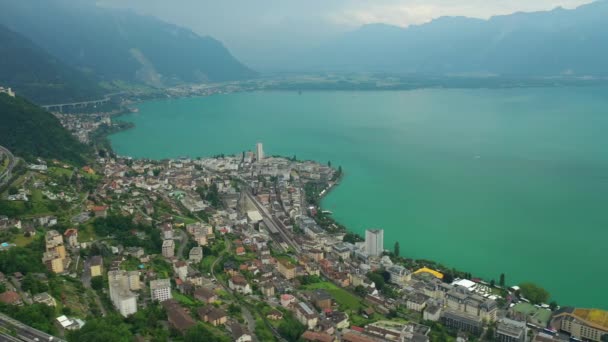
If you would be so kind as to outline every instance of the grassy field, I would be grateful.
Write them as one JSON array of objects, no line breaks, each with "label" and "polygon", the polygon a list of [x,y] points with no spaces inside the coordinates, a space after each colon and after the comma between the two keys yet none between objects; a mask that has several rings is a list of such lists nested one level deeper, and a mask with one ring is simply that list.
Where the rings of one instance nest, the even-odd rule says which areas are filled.
[{"label": "grassy field", "polygon": [[323,289],[330,293],[336,302],[340,305],[341,309],[357,311],[358,310],[365,307],[362,303],[362,299],[352,294],[346,290],[330,282],[321,282],[319,283],[311,284],[304,287],[307,290]]},{"label": "grassy field", "polygon": [[49,175],[53,176],[54,177],[59,177],[65,175],[69,177],[72,175],[72,169],[67,169],[59,167],[50,167],[48,170]]},{"label": "grassy field", "polygon": [[91,223],[80,227],[78,234],[78,238],[79,242],[87,242],[98,239],[97,238],[94,229]]},{"label": "grassy field", "polygon": [[182,304],[187,305],[192,305],[196,303],[195,301],[188,297],[176,291],[172,291],[172,298],[176,300]]},{"label": "grassy field", "polygon": [[29,245],[34,239],[34,236],[26,237],[22,234],[17,234],[19,235],[16,235],[13,242],[17,245],[17,246],[22,247]]}]

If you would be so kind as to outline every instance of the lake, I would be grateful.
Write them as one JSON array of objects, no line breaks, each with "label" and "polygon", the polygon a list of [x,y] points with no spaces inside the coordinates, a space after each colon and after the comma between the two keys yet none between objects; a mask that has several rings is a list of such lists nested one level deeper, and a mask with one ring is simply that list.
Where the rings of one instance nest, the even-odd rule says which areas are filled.
[{"label": "lake", "polygon": [[608,309],[608,296],[605,291],[608,279],[608,89],[599,87],[575,88],[543,88],[454,90],[438,89],[388,92],[256,92],[147,102],[139,105],[140,112],[123,116],[121,120],[133,122],[136,128],[112,135],[111,140],[117,154],[158,159],[183,156],[195,157],[237,153],[254,149],[257,141],[262,141],[267,155],[293,156],[341,165],[346,173],[343,182],[323,202],[324,207],[351,230],[362,234],[367,227],[385,228],[385,248],[392,249],[394,242],[399,241],[402,256],[435,260],[485,279],[497,279],[505,272],[508,285],[530,280],[545,287],[559,303]]}]

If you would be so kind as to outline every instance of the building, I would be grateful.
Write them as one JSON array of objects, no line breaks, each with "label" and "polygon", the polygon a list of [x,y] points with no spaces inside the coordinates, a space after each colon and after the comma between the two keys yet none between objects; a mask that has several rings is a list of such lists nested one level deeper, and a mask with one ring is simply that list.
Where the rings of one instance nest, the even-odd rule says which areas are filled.
[{"label": "building", "polygon": [[15,97],[16,94],[15,93],[11,88],[0,87],[0,93],[4,93],[11,97]]},{"label": "building", "polygon": [[137,302],[136,295],[132,292],[125,285],[122,280],[114,280],[109,275],[109,281],[110,297],[113,304],[122,316],[126,317],[137,312]]},{"label": "building", "polygon": [[181,307],[177,301],[173,299],[170,299],[163,302],[162,301],[162,305],[165,309],[167,313],[167,319],[171,327],[178,331],[182,334],[184,334],[191,328],[196,325],[196,322],[186,310],[182,307]]},{"label": "building", "polygon": [[158,279],[150,281],[150,285],[151,297],[153,301],[163,302],[172,298],[171,289],[171,284],[170,279]]},{"label": "building", "polygon": [[308,327],[308,329],[313,330],[316,326],[318,322],[318,316],[316,312],[307,304],[303,302],[298,302],[295,307],[295,315],[299,322]]},{"label": "building", "polygon": [[411,273],[409,270],[402,266],[398,265],[392,265],[387,268],[387,271],[390,275],[390,279],[391,283],[401,286],[403,286],[411,280]]},{"label": "building", "polygon": [[326,290],[320,289],[318,289],[313,291],[311,296],[313,300],[315,306],[320,310],[322,310],[331,309],[332,305],[332,297]]},{"label": "building", "polygon": [[230,329],[232,334],[232,341],[237,342],[251,342],[252,340],[252,336],[241,325],[237,323],[230,325]]},{"label": "building", "polygon": [[49,230],[45,235],[45,243],[46,251],[44,252],[42,261],[47,267],[51,272],[58,273],[63,273],[65,269],[69,263],[62,235],[55,230]]},{"label": "building", "polygon": [[507,318],[502,318],[498,323],[496,327],[495,334],[495,341],[500,342],[526,342],[526,323],[509,319]]},{"label": "building", "polygon": [[238,292],[242,294],[251,294],[252,292],[250,285],[248,284],[246,280],[242,275],[238,274],[233,276],[232,276],[229,281],[229,288],[234,291]]},{"label": "building", "polygon": [[480,335],[483,330],[483,321],[480,317],[451,309],[447,309],[442,312],[440,321],[444,325],[449,328],[450,328],[471,333],[475,335]]},{"label": "building", "polygon": [[498,308],[495,301],[470,292],[467,288],[458,286],[446,293],[446,306],[451,309],[479,317],[484,320],[491,321],[495,321]]},{"label": "building", "polygon": [[423,293],[417,292],[407,298],[406,305],[408,309],[414,311],[418,312],[422,312],[425,308],[428,300],[429,300],[429,297]]},{"label": "building", "polygon": [[171,258],[174,257],[175,249],[175,245],[173,240],[165,240],[163,241],[162,250],[162,255],[167,258]]},{"label": "building", "polygon": [[296,274],[296,267],[288,260],[283,259],[279,259],[277,264],[279,273],[281,274],[288,280],[295,278]]},{"label": "building", "polygon": [[209,323],[215,326],[224,325],[227,321],[227,317],[226,313],[222,310],[218,308],[216,308],[212,305],[207,305],[196,310],[198,315],[202,321]]},{"label": "building", "polygon": [[72,229],[67,229],[64,233],[64,237],[66,238],[68,246],[74,248],[78,246],[78,230],[74,228],[70,228]]},{"label": "building", "polygon": [[113,270],[108,272],[108,281],[116,281],[120,282],[121,286],[129,290],[140,290],[141,288],[139,275],[138,271]]},{"label": "building", "polygon": [[383,239],[384,231],[381,229],[372,229],[366,230],[365,245],[365,249],[366,253],[370,256],[381,256],[384,250],[383,243]]},{"label": "building", "polygon": [[555,313],[551,322],[551,326],[557,329],[567,332],[574,338],[593,341],[601,341],[603,335],[608,335],[608,311],[596,309],[586,309],[569,307],[561,310]]},{"label": "building", "polygon": [[257,152],[256,156],[258,161],[260,161],[264,159],[265,158],[264,154],[263,145],[261,142],[258,142],[256,145],[256,152]]},{"label": "building", "polygon": [[190,250],[189,255],[189,260],[195,263],[198,263],[202,261],[203,257],[203,251],[202,247],[194,247]]},{"label": "building", "polygon": [[91,259],[89,268],[91,277],[101,276],[103,271],[103,258],[99,255],[95,255],[97,256],[92,256]]},{"label": "building", "polygon": [[197,288],[194,292],[193,296],[198,300],[204,303],[209,304],[218,301],[219,298],[215,292],[209,289],[202,287],[201,288]]}]

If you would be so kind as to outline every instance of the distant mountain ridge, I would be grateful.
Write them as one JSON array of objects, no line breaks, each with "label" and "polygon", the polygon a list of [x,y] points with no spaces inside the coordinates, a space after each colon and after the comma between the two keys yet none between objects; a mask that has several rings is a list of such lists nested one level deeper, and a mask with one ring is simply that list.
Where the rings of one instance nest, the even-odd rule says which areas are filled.
[{"label": "distant mountain ridge", "polygon": [[601,0],[570,10],[559,8],[544,12],[522,13],[493,17],[488,20],[459,17],[443,17],[426,24],[404,28],[380,24],[366,25],[323,46],[306,57],[305,68],[314,69],[353,71],[371,71],[445,74],[464,73],[539,76],[552,75],[608,75],[608,1]]},{"label": "distant mountain ridge", "polygon": [[93,77],[68,66],[52,56],[23,36],[0,25],[0,74],[0,86],[12,87],[19,94],[37,103],[46,104],[94,99],[103,96],[104,91],[97,84]]},{"label": "distant mountain ridge", "polygon": [[122,80],[145,83],[156,86],[185,82],[225,81],[236,80],[253,77],[255,73],[235,59],[220,42],[210,37],[202,37],[189,30],[165,23],[155,18],[137,15],[133,12],[101,8],[96,7],[91,1],[50,0],[22,0],[16,1],[2,0],[0,7],[0,22],[29,38],[65,63],[93,73],[103,80]]}]

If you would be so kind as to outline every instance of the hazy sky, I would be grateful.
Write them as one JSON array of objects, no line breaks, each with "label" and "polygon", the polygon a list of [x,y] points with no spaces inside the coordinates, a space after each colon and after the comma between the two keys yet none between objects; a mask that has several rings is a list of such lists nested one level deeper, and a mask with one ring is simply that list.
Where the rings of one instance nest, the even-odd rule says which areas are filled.
[{"label": "hazy sky", "polygon": [[140,13],[158,17],[166,21],[187,27],[202,35],[210,35],[222,41],[239,58],[247,63],[256,64],[262,61],[271,61],[273,56],[261,56],[259,50],[274,55],[281,55],[302,48],[317,44],[342,32],[352,30],[361,25],[372,23],[384,23],[402,26],[424,23],[441,16],[465,16],[483,18],[520,11],[535,11],[552,9],[556,7],[573,8],[593,0],[98,0],[99,4],[133,9]]}]

